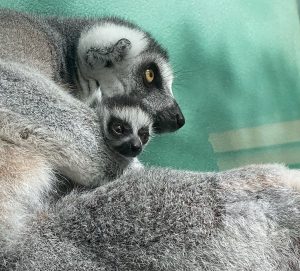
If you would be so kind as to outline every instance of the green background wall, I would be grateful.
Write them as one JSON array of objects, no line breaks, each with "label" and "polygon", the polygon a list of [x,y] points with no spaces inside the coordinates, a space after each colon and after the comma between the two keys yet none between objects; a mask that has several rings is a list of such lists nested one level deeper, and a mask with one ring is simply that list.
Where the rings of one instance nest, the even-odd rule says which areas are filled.
[{"label": "green background wall", "polygon": [[176,77],[174,84],[174,92],[186,117],[186,125],[178,133],[155,137],[142,157],[143,161],[150,164],[197,170],[218,170],[255,162],[284,162],[296,168],[300,163],[300,31],[296,2],[292,0],[195,0],[184,1],[166,0],[139,1],[61,0],[44,1],[14,0],[0,0],[0,6],[25,11],[48,15],[77,16],[91,16],[116,15],[130,19],[149,31],[169,50]]}]

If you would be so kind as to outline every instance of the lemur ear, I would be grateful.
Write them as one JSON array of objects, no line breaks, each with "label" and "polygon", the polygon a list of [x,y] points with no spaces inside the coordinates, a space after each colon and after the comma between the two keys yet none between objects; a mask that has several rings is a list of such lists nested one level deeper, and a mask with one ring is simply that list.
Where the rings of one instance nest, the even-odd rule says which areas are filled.
[{"label": "lemur ear", "polygon": [[91,48],[87,50],[86,57],[86,63],[92,68],[97,68],[110,67],[115,63],[122,61],[124,58],[128,53],[131,48],[131,43],[128,39],[124,38],[118,40],[115,44],[111,44],[111,46],[95,47],[91,47]]}]

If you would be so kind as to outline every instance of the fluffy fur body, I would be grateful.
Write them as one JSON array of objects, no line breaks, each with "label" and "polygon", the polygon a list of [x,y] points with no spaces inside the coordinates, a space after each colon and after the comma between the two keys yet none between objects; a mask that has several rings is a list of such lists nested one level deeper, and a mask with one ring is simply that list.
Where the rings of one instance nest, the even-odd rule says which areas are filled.
[{"label": "fluffy fur body", "polygon": [[[29,148],[47,158],[57,171],[76,182],[84,185],[95,184],[102,178],[99,175],[101,164],[105,168],[103,164],[106,154],[101,151],[102,141],[99,118],[92,110],[62,90],[50,80],[35,71],[15,63],[0,62],[0,107],[2,111],[1,120],[1,138],[15,144]],[[6,114],[4,110],[8,110],[9,114]]]},{"label": "fluffy fur body", "polygon": [[300,232],[299,228],[300,218],[300,194],[285,185],[285,180],[291,177],[300,182],[300,171],[293,171],[279,165],[265,165],[248,167],[221,173],[195,173],[165,169],[146,169],[124,175],[116,181],[88,192],[75,191],[60,200],[54,205],[38,213],[30,222],[14,247],[4,253],[2,264],[4,270],[167,270],[204,270],[223,271],[246,270],[277,271],[300,270],[299,242]]},{"label": "fluffy fur body", "polygon": [[115,178],[131,163],[133,159],[122,157],[111,149],[107,130],[108,120],[113,116],[125,121],[133,128],[132,134],[137,135],[139,129],[146,126],[151,134],[152,120],[150,116],[136,100],[126,104],[126,98],[120,97],[104,99],[97,114],[84,104],[78,101],[44,76],[19,64],[0,61],[0,138],[32,150],[47,158],[57,172],[82,185],[93,186],[99,185]]},{"label": "fluffy fur body", "polygon": [[10,235],[15,236],[25,219],[27,213],[39,207],[44,197],[52,190],[54,173],[58,173],[81,185],[90,186],[98,186],[114,179],[119,176],[129,167],[135,166],[134,156],[130,157],[121,155],[113,149],[108,137],[107,122],[112,116],[116,116],[130,124],[134,128],[131,134],[138,136],[138,130],[143,127],[151,129],[152,121],[150,117],[137,103],[125,104],[114,98],[110,98],[110,103],[102,101],[101,114],[97,114],[87,106],[63,91],[50,80],[34,71],[14,63],[0,62],[0,210],[0,238],[11,239]]},{"label": "fluffy fur body", "polygon": [[[144,101],[153,117],[156,132],[165,132],[177,130],[184,125],[184,118],[173,96],[172,89],[173,76],[166,51],[149,34],[133,24],[117,18],[89,19],[65,19],[52,17],[46,18],[24,14],[6,10],[0,10],[0,58],[25,64],[42,72],[46,76],[58,83],[69,87],[74,95],[84,101],[95,102],[101,94],[107,98],[115,95],[126,94]],[[155,69],[155,80],[150,84],[146,83],[144,76],[147,69]]]},{"label": "fluffy fur body", "polygon": [[[290,170],[280,165],[253,166],[220,173],[196,173],[166,169],[153,169],[129,170],[113,182],[106,184],[101,182],[106,153],[103,140],[99,116],[95,111],[62,90],[58,83],[68,83],[78,92],[84,93],[86,89],[76,87],[79,81],[76,50],[80,47],[87,55],[82,61],[81,75],[89,88],[95,84],[105,94],[105,84],[101,83],[108,75],[87,80],[88,69],[101,68],[116,68],[131,53],[146,46],[150,51],[150,59],[157,51],[161,60],[167,58],[160,53],[161,49],[150,37],[146,44],[133,42],[139,29],[129,24],[132,36],[124,36],[110,45],[90,47],[86,51],[80,37],[89,42],[95,30],[107,29],[107,19],[95,27],[90,20],[75,20],[43,19],[6,11],[1,13],[1,47],[0,80],[0,270],[194,270],[300,270],[299,252],[300,196],[299,191],[300,173],[296,170]],[[92,190],[77,189],[56,201],[47,198],[55,188],[61,174],[82,185],[104,185]],[[137,99],[146,101],[148,107],[170,113],[166,100],[174,102],[171,94],[163,91],[161,95],[154,88],[146,94],[131,86],[131,91],[138,90]],[[161,131],[172,131],[175,126],[162,121],[163,127]],[[102,94],[93,89],[96,99]],[[149,69],[156,70],[152,63]],[[113,69],[110,76],[116,76]],[[103,57],[109,52],[110,58]]]}]

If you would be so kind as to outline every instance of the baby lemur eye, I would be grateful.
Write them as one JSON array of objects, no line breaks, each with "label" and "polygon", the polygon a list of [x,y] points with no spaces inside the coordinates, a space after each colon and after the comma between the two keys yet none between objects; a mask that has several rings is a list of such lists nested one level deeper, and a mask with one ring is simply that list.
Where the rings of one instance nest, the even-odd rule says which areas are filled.
[{"label": "baby lemur eye", "polygon": [[119,118],[112,116],[109,120],[107,126],[108,131],[110,135],[118,138],[118,137],[130,134],[131,132],[131,126],[125,121]]},{"label": "baby lemur eye", "polygon": [[138,134],[140,138],[142,143],[145,144],[148,142],[149,138],[149,129],[147,128],[141,128],[138,132]]},{"label": "baby lemur eye", "polygon": [[112,129],[114,133],[118,135],[122,135],[124,132],[124,127],[120,124],[116,124],[114,125],[113,125]]}]

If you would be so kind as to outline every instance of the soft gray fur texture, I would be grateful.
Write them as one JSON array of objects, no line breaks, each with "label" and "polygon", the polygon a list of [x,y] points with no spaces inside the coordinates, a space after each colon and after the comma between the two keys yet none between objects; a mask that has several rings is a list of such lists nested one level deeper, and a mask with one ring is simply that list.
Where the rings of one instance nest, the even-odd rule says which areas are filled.
[{"label": "soft gray fur texture", "polygon": [[[75,61],[64,55],[74,56],[75,46],[60,37],[61,33],[70,33],[70,40],[78,40],[80,35],[79,26],[87,27],[90,21],[74,20],[42,19],[5,11],[0,14],[1,34],[0,65],[0,270],[163,270],[228,270],[300,270],[299,250],[300,196],[300,171],[290,170],[280,165],[252,166],[220,173],[196,173],[155,168],[135,170],[128,170],[114,181],[107,183],[102,174],[106,159],[111,159],[110,168],[117,162],[103,148],[100,120],[95,111],[63,90],[59,84],[67,82],[59,81],[67,75],[63,72],[75,66],[56,59]],[[97,188],[77,188],[58,199],[50,197],[61,182],[61,175],[86,186],[103,185]],[[124,40],[111,50],[114,61],[121,61],[135,43]],[[87,65],[101,67],[104,58],[100,56],[107,48],[89,50]],[[152,99],[153,111],[161,98],[153,90],[146,99]],[[173,130],[166,124],[165,131]],[[15,42],[16,36],[21,42]],[[74,73],[66,73],[72,77]]]},{"label": "soft gray fur texture", "polygon": [[[11,244],[22,230],[28,214],[35,210],[43,207],[43,199],[54,189],[53,184],[57,185],[55,173],[69,179],[78,184],[86,186],[98,186],[108,182],[119,176],[126,170],[137,166],[134,158],[121,156],[112,149],[106,139],[105,118],[99,119],[97,114],[85,104],[72,97],[53,82],[38,72],[20,64],[0,61],[0,181],[1,185],[0,194],[0,238]],[[104,107],[106,119],[109,115],[109,111]],[[142,122],[142,127],[146,123]]]},{"label": "soft gray fur texture", "polygon": [[[72,90],[72,94],[84,101],[91,103],[100,96],[112,96],[116,94],[126,94],[144,100],[155,121],[156,133],[174,131],[184,126],[184,117],[173,96],[172,89],[173,76],[166,50],[161,47],[150,34],[142,30],[138,26],[118,18],[86,19],[73,19],[50,17],[40,17],[7,10],[0,10],[0,58],[24,64],[37,70],[56,82]],[[146,83],[144,77],[146,69],[153,69],[155,73],[155,80],[150,84]]]},{"label": "soft gray fur texture", "polygon": [[248,167],[221,173],[195,173],[165,169],[146,169],[130,173],[107,185],[85,192],[74,191],[60,200],[54,205],[38,212],[30,221],[16,245],[4,253],[2,264],[5,270],[190,270],[212,270],[216,271],[251,270],[273,271],[300,270],[299,250],[300,194],[285,186],[285,181],[292,172],[300,181],[299,172],[289,170],[279,165],[249,166]]},{"label": "soft gray fur texture", "polygon": [[[102,184],[109,180],[111,180],[120,174],[130,161],[121,159],[108,148],[104,142],[100,121],[96,113],[84,104],[74,98],[44,76],[19,64],[0,62],[0,107],[2,111],[0,123],[1,123],[1,138],[22,146],[32,149],[47,158],[57,171],[72,180],[80,184],[92,186]],[[10,114],[5,114],[4,110],[9,110]]]}]

